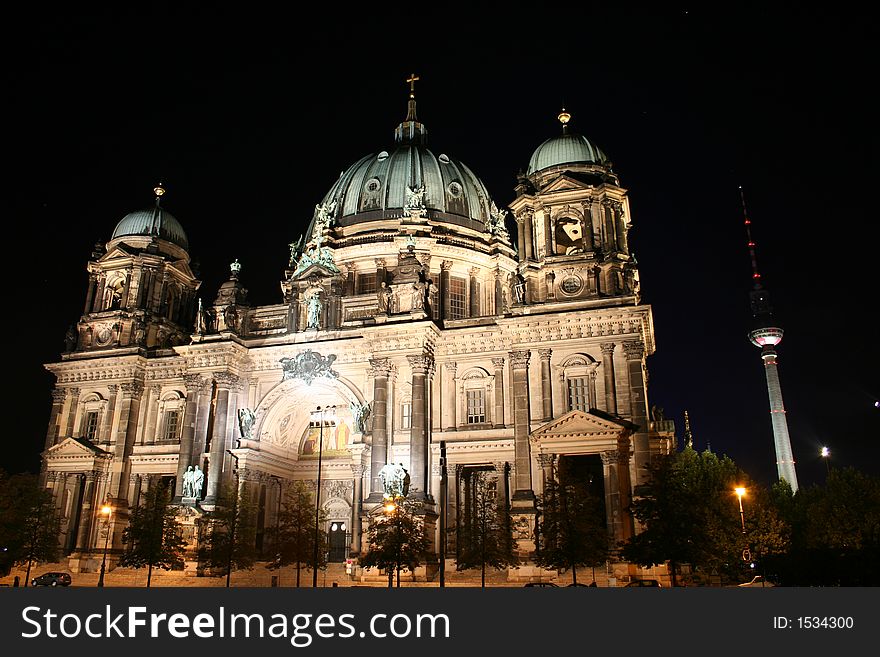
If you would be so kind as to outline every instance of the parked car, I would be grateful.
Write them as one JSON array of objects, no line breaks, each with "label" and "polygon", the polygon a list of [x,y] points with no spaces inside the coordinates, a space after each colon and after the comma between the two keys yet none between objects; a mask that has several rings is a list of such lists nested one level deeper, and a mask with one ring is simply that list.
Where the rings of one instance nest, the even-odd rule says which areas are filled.
[{"label": "parked car", "polygon": [[633,580],[626,584],[625,587],[661,587],[660,581],[653,579],[639,579],[637,580]]},{"label": "parked car", "polygon": [[524,584],[524,587],[557,587],[557,585],[553,583],[549,582],[528,582]]},{"label": "parked car", "polygon": [[62,572],[46,572],[32,579],[31,586],[69,586],[72,582],[70,574]]},{"label": "parked car", "polygon": [[566,586],[569,587],[595,587],[596,583],[586,584],[580,582],[576,582],[578,583],[571,583]]}]

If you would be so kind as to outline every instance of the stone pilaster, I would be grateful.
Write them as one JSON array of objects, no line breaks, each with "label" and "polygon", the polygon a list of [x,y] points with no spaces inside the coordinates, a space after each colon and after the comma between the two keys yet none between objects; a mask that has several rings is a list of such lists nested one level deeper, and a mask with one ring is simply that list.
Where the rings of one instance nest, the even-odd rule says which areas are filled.
[{"label": "stone pilaster", "polygon": [[367,501],[373,503],[381,502],[384,489],[378,475],[382,467],[387,464],[388,452],[387,427],[388,401],[388,380],[393,368],[391,361],[387,358],[376,358],[370,360],[371,372],[374,382],[372,414],[371,477],[370,494]]},{"label": "stone pilaster", "polygon": [[613,415],[617,415],[617,404],[616,387],[614,366],[613,355],[616,345],[615,343],[606,342],[600,344],[605,387],[605,396],[606,412]]},{"label": "stone pilaster", "polygon": [[440,292],[442,301],[442,319],[451,319],[450,272],[454,262],[447,260],[441,261],[441,275],[440,280],[441,288]]},{"label": "stone pilaster", "polygon": [[52,400],[49,423],[45,443],[44,449],[48,449],[58,443],[59,430],[58,421],[63,405],[66,393],[63,389],[54,389],[51,394]]},{"label": "stone pilaster", "polygon": [[478,278],[480,271],[476,266],[469,269],[469,317],[477,317],[481,315],[480,308],[479,287]]},{"label": "stone pilaster", "polygon": [[161,391],[161,386],[157,384],[153,384],[149,386],[149,391],[146,397],[145,404],[146,408],[145,427],[142,439],[143,444],[150,445],[156,443],[156,427],[158,418],[159,408],[158,404]]},{"label": "stone pilaster", "polygon": [[120,388],[122,393],[120,402],[119,417],[111,467],[112,484],[111,493],[117,500],[117,504],[121,504],[126,498],[130,465],[129,458],[136,440],[138,415],[141,399],[144,389],[144,384],[138,381],[121,384]]},{"label": "stone pilaster", "polygon": [[651,461],[647,399],[645,387],[644,362],[645,346],[641,340],[629,340],[622,343],[627,366],[630,392],[630,410],[631,420],[636,427],[633,437],[633,459],[635,486],[645,483],[649,477],[648,467]]},{"label": "stone pilaster", "polygon": [[443,396],[448,413],[448,426],[445,427],[445,431],[457,431],[457,418],[458,396],[457,383],[456,379],[457,373],[457,363],[453,362],[448,362],[443,365],[446,378],[445,385],[445,393]]},{"label": "stone pilaster", "polygon": [[102,423],[100,441],[108,444],[112,442],[112,428],[113,420],[116,409],[116,402],[119,388],[118,384],[109,384],[109,397]]},{"label": "stone pilaster", "polygon": [[427,472],[428,458],[428,438],[427,427],[428,395],[427,378],[430,370],[433,366],[433,357],[429,352],[420,354],[407,356],[412,373],[412,423],[410,433],[410,489],[412,496],[422,500],[428,498],[428,477]]},{"label": "stone pilaster", "polygon": [[544,420],[549,420],[553,418],[552,401],[552,387],[550,361],[552,352],[552,349],[540,349],[539,352],[541,363],[542,407]]},{"label": "stone pilaster", "polygon": [[214,410],[213,426],[214,430],[211,438],[206,495],[204,501],[206,505],[215,505],[218,495],[226,452],[229,447],[228,438],[228,418],[230,410],[230,393],[238,390],[241,384],[239,377],[227,372],[219,372],[214,374],[214,380],[217,386],[217,398]]},{"label": "stone pilaster", "polygon": [[628,540],[632,535],[632,520],[629,514],[630,494],[629,462],[628,455],[619,449],[601,452],[603,468],[606,503],[606,514],[608,534],[614,544]]},{"label": "stone pilaster", "polygon": [[360,554],[362,547],[362,520],[361,520],[363,501],[363,476],[366,468],[360,464],[351,464],[353,483],[352,513],[351,524],[351,552],[355,554]]},{"label": "stone pilaster", "polygon": [[84,476],[85,481],[83,491],[82,502],[80,506],[80,522],[77,534],[76,549],[81,552],[87,550],[92,546],[89,541],[94,513],[95,481],[95,472],[87,472]]},{"label": "stone pilaster", "polygon": [[188,467],[192,465],[192,457],[197,411],[200,394],[206,383],[202,376],[197,374],[189,374],[184,377],[186,392],[186,398],[176,477],[176,497],[180,497],[183,491],[183,477]]},{"label": "stone pilaster", "polygon": [[530,405],[528,371],[528,365],[531,353],[527,350],[517,350],[508,353],[512,371],[513,409],[514,431],[515,465],[516,470],[515,481],[515,491],[512,499],[514,507],[524,507],[533,510],[535,497],[532,487],[531,477],[529,436],[530,430]]},{"label": "stone pilaster", "polygon": [[70,401],[67,413],[67,419],[64,437],[73,437],[73,435],[78,407],[80,392],[80,388],[68,388],[68,397]]},{"label": "stone pilaster", "polygon": [[497,358],[492,358],[492,362],[494,367],[494,428],[503,428],[505,425],[504,408],[504,387],[505,383],[504,368],[505,360],[502,356]]}]

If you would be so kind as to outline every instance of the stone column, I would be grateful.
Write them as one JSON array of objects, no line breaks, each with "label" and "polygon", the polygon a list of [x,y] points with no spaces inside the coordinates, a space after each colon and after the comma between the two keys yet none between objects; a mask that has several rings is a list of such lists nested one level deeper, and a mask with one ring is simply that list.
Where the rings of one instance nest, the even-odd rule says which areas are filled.
[{"label": "stone column", "polygon": [[129,495],[130,505],[133,507],[139,506],[141,489],[141,475],[137,474],[131,474],[129,478]]},{"label": "stone column", "polygon": [[112,440],[112,427],[116,406],[116,401],[119,387],[118,384],[109,384],[109,397],[103,419],[100,438],[101,442],[109,444]]},{"label": "stone column", "polygon": [[201,375],[195,374],[184,375],[184,380],[187,392],[179,452],[179,457],[176,478],[176,498],[182,497],[183,489],[183,477],[188,467],[192,465],[192,456],[197,410],[200,394],[205,382]]},{"label": "stone column", "polygon": [[82,503],[80,507],[80,520],[77,535],[76,547],[77,551],[83,551],[88,550],[91,546],[89,541],[94,511],[93,506],[95,473],[91,471],[84,474],[85,482],[83,492]]},{"label": "stone column", "polygon": [[97,288],[96,293],[93,301],[92,312],[100,312],[103,308],[103,301],[104,289],[106,281],[106,274],[102,272],[98,275]]},{"label": "stone column", "polygon": [[614,543],[627,541],[633,535],[633,525],[629,510],[631,485],[629,475],[628,440],[620,443],[619,448],[601,453],[603,465],[606,502],[607,525],[609,536]]},{"label": "stone column", "polygon": [[545,251],[545,258],[554,255],[552,222],[550,209],[549,207],[544,209],[543,215],[544,221]]},{"label": "stone column", "polygon": [[73,437],[73,434],[77,412],[80,393],[80,388],[68,388],[68,395],[71,401],[68,409],[66,427],[64,437]]},{"label": "stone column", "polygon": [[132,278],[132,272],[129,268],[125,275],[125,281],[122,294],[122,297],[120,301],[120,308],[126,310],[130,307],[129,296],[131,288]]},{"label": "stone column", "polygon": [[351,552],[357,554],[361,552],[362,521],[361,520],[363,496],[363,476],[366,468],[360,464],[353,464],[351,467],[353,479],[352,515],[351,524]]},{"label": "stone column", "polygon": [[441,262],[441,276],[440,283],[441,287],[440,292],[442,300],[442,319],[451,319],[450,271],[454,263],[448,259]]},{"label": "stone column", "polygon": [[129,458],[136,439],[138,413],[144,388],[143,384],[138,381],[121,384],[122,397],[120,406],[118,423],[111,467],[111,475],[116,488],[111,488],[111,494],[119,500],[127,499],[128,476],[130,469]]},{"label": "stone column", "polygon": [[377,503],[382,501],[384,489],[378,475],[382,467],[387,464],[388,449],[387,432],[387,413],[388,379],[393,367],[390,359],[385,358],[370,359],[371,372],[374,382],[372,413],[371,480],[370,494],[367,501],[371,503]]},{"label": "stone column", "polygon": [[498,504],[499,510],[502,514],[502,519],[506,517],[509,503],[509,494],[507,477],[508,465],[506,461],[497,461],[493,463],[497,479],[496,500]]},{"label": "stone column", "polygon": [[150,445],[156,443],[156,428],[159,411],[160,410],[158,404],[161,391],[161,385],[154,384],[149,387],[149,392],[147,396],[145,406],[146,406],[145,429],[142,439],[143,444]]},{"label": "stone column", "polygon": [[602,361],[604,375],[605,391],[605,402],[606,406],[605,411],[613,415],[617,414],[616,385],[613,358],[613,353],[616,346],[615,343],[601,343]]},{"label": "stone column", "polygon": [[58,442],[59,429],[58,422],[60,414],[66,394],[65,390],[56,388],[51,392],[52,400],[49,423],[45,443],[44,449],[48,449]]},{"label": "stone column", "polygon": [[494,377],[495,397],[494,402],[495,406],[494,415],[494,428],[502,428],[505,426],[504,407],[504,387],[505,383],[504,370],[504,365],[505,361],[503,357],[491,358],[494,368]]},{"label": "stone column", "polygon": [[649,429],[647,401],[645,388],[644,365],[645,346],[641,340],[631,340],[622,342],[627,365],[630,393],[630,414],[632,423],[636,425],[635,433],[633,437],[633,459],[635,482],[636,486],[643,483],[648,479],[648,470],[651,460],[649,437]]},{"label": "stone column", "polygon": [[479,269],[475,267],[469,268],[469,317],[480,317],[480,309],[479,286],[478,281]]},{"label": "stone column", "polygon": [[445,427],[444,431],[457,431],[457,409],[458,401],[456,375],[457,375],[457,363],[453,362],[448,362],[443,365],[446,377],[444,401],[448,411],[448,426]]},{"label": "stone column", "polygon": [[96,286],[96,276],[94,273],[90,273],[87,291],[87,294],[84,306],[84,314],[88,314],[91,312],[93,305]]},{"label": "stone column", "polygon": [[537,455],[537,459],[542,471],[542,492],[546,492],[548,484],[552,481],[554,468],[557,458],[557,454],[547,453],[541,453]]},{"label": "stone column", "polygon": [[541,361],[542,408],[544,420],[549,420],[553,418],[552,397],[552,387],[550,361],[552,349],[540,349],[539,353]]},{"label": "stone column", "polygon": [[515,506],[525,506],[533,508],[535,496],[532,488],[531,473],[529,436],[530,430],[530,409],[528,367],[530,353],[527,349],[509,352],[512,374],[514,435],[515,459],[515,491],[512,499]]},{"label": "stone column", "polygon": [[203,466],[204,464],[200,462],[202,455],[206,448],[207,434],[210,418],[210,412],[212,407],[213,389],[213,383],[209,380],[205,380],[199,392],[193,445],[192,450],[192,464]]},{"label": "stone column", "polygon": [[500,268],[496,268],[494,274],[494,315],[503,315],[505,310],[504,305],[503,284],[504,286],[504,275]]},{"label": "stone column", "polygon": [[218,496],[226,449],[228,448],[228,422],[230,393],[238,388],[240,384],[239,377],[227,372],[216,372],[213,376],[217,386],[217,398],[214,410],[213,433],[211,440],[206,494],[204,502],[210,505],[215,504]]},{"label": "stone column", "polygon": [[427,377],[429,370],[433,365],[433,357],[429,352],[420,354],[407,356],[412,373],[412,423],[410,433],[410,486],[411,496],[420,499],[428,499],[428,475],[427,470],[428,442],[427,421],[428,399]]}]

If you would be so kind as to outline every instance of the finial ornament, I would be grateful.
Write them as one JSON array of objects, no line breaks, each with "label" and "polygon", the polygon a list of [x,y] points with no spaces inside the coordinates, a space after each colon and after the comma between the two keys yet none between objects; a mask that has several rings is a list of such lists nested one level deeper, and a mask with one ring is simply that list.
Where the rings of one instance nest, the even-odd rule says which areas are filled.
[{"label": "finial ornament", "polygon": [[158,185],[153,189],[155,196],[156,194],[157,199],[164,195],[166,191],[163,186],[163,183],[160,181]]},{"label": "finial ornament", "polygon": [[414,100],[414,86],[416,81],[420,80],[420,77],[413,73],[408,77],[406,81],[410,86],[410,98]]},{"label": "finial ornament", "polygon": [[240,272],[241,268],[241,264],[239,262],[237,258],[236,260],[229,265],[231,273],[236,275]]},{"label": "finial ornament", "polygon": [[571,118],[571,114],[566,111],[563,106],[562,110],[558,116],[558,120],[565,126],[569,122]]}]

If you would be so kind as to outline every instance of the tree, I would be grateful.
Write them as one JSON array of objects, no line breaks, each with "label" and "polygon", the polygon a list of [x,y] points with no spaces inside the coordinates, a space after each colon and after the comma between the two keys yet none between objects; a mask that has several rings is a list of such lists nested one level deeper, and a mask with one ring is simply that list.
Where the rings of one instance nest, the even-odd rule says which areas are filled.
[{"label": "tree", "polygon": [[127,547],[119,562],[119,566],[138,568],[148,567],[147,587],[150,588],[153,566],[167,570],[184,565],[183,555],[186,544],[182,536],[182,529],[177,520],[178,510],[169,504],[170,499],[168,487],[158,484],[148,490],[141,505],[137,507],[131,512],[128,525],[123,532],[122,541]]},{"label": "tree", "polygon": [[546,484],[538,502],[540,524],[536,536],[537,549],[534,563],[544,568],[559,570],[567,568],[572,571],[572,583],[577,585],[577,566],[595,567],[606,562],[609,549],[607,530],[601,502],[589,489],[586,483],[572,476],[567,470],[563,462]]},{"label": "tree", "polygon": [[498,504],[492,483],[486,472],[479,471],[471,474],[471,486],[470,517],[466,519],[459,532],[460,547],[457,560],[457,570],[463,570],[479,567],[481,571],[481,587],[485,587],[486,567],[501,568],[518,565],[518,559],[513,549],[510,514]]},{"label": "tree", "polygon": [[787,506],[779,507],[788,511],[792,528],[792,546],[790,558],[777,565],[786,584],[805,586],[826,585],[845,586],[880,586],[880,487],[880,478],[863,473],[853,468],[834,468],[830,472],[824,485],[802,487]]},{"label": "tree", "polygon": [[365,568],[375,567],[387,570],[390,589],[393,585],[394,572],[397,574],[397,585],[400,586],[400,572],[405,568],[413,570],[419,565],[430,546],[430,539],[426,534],[421,503],[402,497],[398,497],[388,501],[382,511],[374,515],[371,520],[368,532],[369,551],[360,561]]},{"label": "tree", "polygon": [[[268,565],[269,568],[277,568],[296,563],[296,586],[300,587],[300,573],[303,565],[310,569],[326,567],[327,539],[325,532],[318,532],[318,563],[314,561],[315,549],[315,498],[303,481],[296,481],[285,493],[275,536],[275,544],[277,552],[275,560]],[[326,514],[322,509],[317,520],[321,526],[326,522]]]},{"label": "tree", "polygon": [[628,560],[647,566],[668,562],[674,587],[678,565],[685,563],[707,570],[723,570],[732,575],[740,563],[747,541],[743,535],[734,488],[739,485],[747,485],[748,479],[727,456],[718,457],[709,451],[699,454],[689,447],[680,452],[659,458],[652,463],[648,482],[636,488],[632,508],[633,515],[645,526],[622,547],[622,554]]},{"label": "tree", "polygon": [[219,574],[228,574],[233,570],[242,569],[247,570],[252,569],[257,555],[256,544],[256,514],[254,505],[246,495],[238,496],[238,486],[224,485],[220,489],[214,509],[205,515],[200,522],[200,536],[198,552],[199,561],[202,566]]},{"label": "tree", "polygon": [[0,470],[0,544],[4,549],[4,568],[12,564],[27,564],[27,571],[24,584],[28,587],[31,569],[34,563],[57,561],[59,554],[58,538],[60,533],[60,523],[50,491],[40,486],[39,479],[36,475],[25,473],[10,476]]}]

